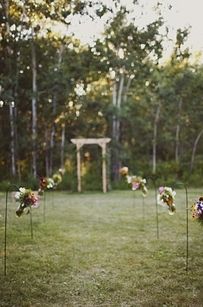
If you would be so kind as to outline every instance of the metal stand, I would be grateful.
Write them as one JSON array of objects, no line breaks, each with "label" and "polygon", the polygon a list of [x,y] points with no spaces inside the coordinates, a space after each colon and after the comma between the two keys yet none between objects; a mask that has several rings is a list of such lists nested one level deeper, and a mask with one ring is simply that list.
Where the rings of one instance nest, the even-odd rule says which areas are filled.
[{"label": "metal stand", "polygon": [[[20,189],[16,186],[14,185],[12,185],[7,189],[6,193],[6,197],[5,214],[5,219],[4,236],[4,274],[6,277],[7,271],[7,235],[8,213],[8,193],[13,190],[10,189],[15,188],[15,190],[16,190]],[[32,209],[30,206],[30,225],[31,239],[33,239],[33,231],[32,214]]]},{"label": "metal stand", "polygon": [[145,198],[146,197],[142,196],[142,210],[143,224],[143,230],[145,227]]},{"label": "metal stand", "polygon": [[44,194],[43,197],[44,195],[43,204],[43,220],[45,223],[46,217],[46,193],[44,190]]},{"label": "metal stand", "polygon": [[188,271],[188,267],[189,251],[189,227],[188,212],[189,208],[188,207],[188,193],[187,186],[184,184],[186,199],[185,207],[186,213],[186,271]]},{"label": "metal stand", "polygon": [[157,199],[157,193],[156,178],[157,180],[156,175],[154,175],[151,179],[153,183],[154,189],[155,202],[156,214],[156,227],[157,239],[159,239],[159,213]]},{"label": "metal stand", "polygon": [[6,191],[6,199],[5,212],[5,216],[4,233],[4,273],[5,277],[7,273],[7,229],[8,213],[8,193],[13,190],[10,189],[15,188],[15,190],[18,190],[18,187],[14,185],[10,185]]}]

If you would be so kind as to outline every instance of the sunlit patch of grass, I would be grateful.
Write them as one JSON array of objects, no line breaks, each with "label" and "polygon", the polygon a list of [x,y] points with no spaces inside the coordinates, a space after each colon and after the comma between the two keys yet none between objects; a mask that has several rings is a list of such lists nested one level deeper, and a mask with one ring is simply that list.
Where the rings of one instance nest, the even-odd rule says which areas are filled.
[{"label": "sunlit patch of grass", "polygon": [[[33,239],[31,239],[29,216],[15,217],[16,204],[10,199],[8,216],[7,249],[7,275],[4,277],[4,214],[5,200],[2,194],[0,205],[0,253],[2,260],[0,264],[0,306],[123,306],[191,306],[202,307],[203,277],[203,250],[202,229],[201,225],[193,221],[189,211],[189,267],[186,273],[186,221],[185,198],[184,190],[178,190],[176,200],[177,213],[173,216],[169,216],[166,209],[159,207],[159,240],[157,236],[156,210],[155,206],[154,191],[150,191],[144,202],[144,216],[143,212],[143,200],[140,192],[124,191],[118,191],[105,194],[97,193],[70,194],[61,192],[47,193],[46,200],[45,221],[43,214],[43,198],[39,209],[33,210]],[[199,190],[189,190],[189,204],[201,194]]]}]

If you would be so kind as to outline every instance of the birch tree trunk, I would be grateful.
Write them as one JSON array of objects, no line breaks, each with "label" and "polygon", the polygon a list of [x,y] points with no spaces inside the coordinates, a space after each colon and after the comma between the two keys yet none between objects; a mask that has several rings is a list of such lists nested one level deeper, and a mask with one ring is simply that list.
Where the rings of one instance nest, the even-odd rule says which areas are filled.
[{"label": "birch tree trunk", "polygon": [[112,125],[112,136],[114,143],[113,158],[112,156],[113,164],[113,168],[114,180],[117,180],[119,177],[120,162],[119,155],[118,146],[120,141],[121,135],[121,129],[120,114],[122,103],[126,101],[127,99],[127,93],[129,89],[131,82],[132,78],[128,79],[126,87],[124,86],[125,84],[125,77],[124,72],[120,72],[119,83],[115,80],[113,84],[112,102],[115,109],[116,114],[113,114]]},{"label": "birch tree trunk", "polygon": [[11,168],[12,176],[16,177],[16,167],[15,150],[15,124],[14,109],[14,105],[13,107],[11,103],[9,106],[9,110],[10,126],[10,141],[11,159]]},{"label": "birch tree trunk", "polygon": [[50,153],[49,170],[49,176],[51,176],[53,172],[53,152],[55,144],[55,128],[54,117],[56,113],[56,94],[54,94],[52,101],[52,109],[53,121],[51,129],[50,140]]},{"label": "birch tree trunk", "polygon": [[122,74],[120,78],[119,89],[118,88],[117,103],[117,113],[116,128],[116,132],[115,139],[118,144],[120,140],[120,112],[122,100],[122,97],[124,85],[124,75]]},{"label": "birch tree trunk", "polygon": [[[113,84],[112,95],[112,103],[115,108],[116,108],[117,102],[117,84],[116,79]],[[116,134],[116,114],[113,114],[112,123],[112,137],[114,141]]]},{"label": "birch tree trunk", "polygon": [[19,149],[19,141],[18,134],[17,117],[18,97],[19,83],[19,67],[20,57],[20,53],[18,54],[17,52],[16,57],[16,65],[17,63],[16,70],[16,83],[14,91],[14,98],[15,102],[14,113],[14,121],[15,119],[14,126],[14,135],[15,141],[14,139],[15,147],[15,154],[16,166],[16,170],[19,182],[21,182],[21,174],[19,156],[18,157]]},{"label": "birch tree trunk", "polygon": [[46,143],[45,152],[45,169],[46,177],[49,177],[49,147],[48,149],[49,145],[49,134],[47,128],[45,131],[45,145]]},{"label": "birch tree trunk", "polygon": [[[13,101],[9,101],[9,111],[10,131],[10,146],[11,166],[11,172],[12,176],[16,177],[16,160],[15,141],[15,130],[16,132],[15,125],[15,109],[14,111],[15,106],[15,102]],[[9,80],[8,83],[8,91],[12,96],[12,91],[13,93],[11,78],[12,78],[11,73],[11,49],[9,45],[10,28],[9,19],[9,1],[5,0],[4,5],[5,14],[6,20],[6,26],[7,46],[6,45],[7,57],[6,66],[7,72],[7,76]]]},{"label": "birch tree trunk", "polygon": [[194,142],[193,147],[192,153],[190,166],[190,170],[192,171],[194,167],[194,163],[195,157],[197,146],[201,137],[203,134],[203,128],[198,134]]},{"label": "birch tree trunk", "polygon": [[38,177],[37,176],[37,130],[37,76],[36,57],[36,51],[34,39],[33,37],[31,43],[32,63],[32,170],[34,178]]},{"label": "birch tree trunk", "polygon": [[119,170],[118,159],[118,120],[118,85],[116,80],[115,78],[113,85],[112,101],[114,109],[114,112],[112,120],[112,134],[113,146],[112,157],[113,175],[113,179],[115,182],[118,178],[118,168]]},{"label": "birch tree trunk", "polygon": [[64,165],[65,149],[65,127],[66,129],[65,122],[62,126],[61,135],[61,169],[64,169]]},{"label": "birch tree trunk", "polygon": [[153,137],[152,144],[153,148],[152,165],[152,173],[155,174],[156,174],[156,169],[157,153],[157,130],[160,114],[161,105],[159,104],[156,110],[155,118],[154,120]]},{"label": "birch tree trunk", "polygon": [[[50,154],[49,171],[49,175],[52,175],[54,166],[54,154],[55,140],[56,126],[55,128],[54,118],[56,114],[57,106],[57,92],[58,88],[57,85],[56,85],[54,93],[52,99],[52,110],[53,120],[51,129],[50,142]],[[62,45],[59,50],[58,56],[57,69],[58,70],[59,70],[61,65],[64,48],[64,45]]]},{"label": "birch tree trunk", "polygon": [[178,109],[178,115],[176,129],[175,146],[175,159],[176,163],[179,163],[180,157],[180,120],[182,105],[182,99],[179,100]]},{"label": "birch tree trunk", "polygon": [[127,95],[132,82],[132,81],[134,77],[134,75],[133,75],[129,77],[124,91],[123,100],[124,104],[127,100]]}]

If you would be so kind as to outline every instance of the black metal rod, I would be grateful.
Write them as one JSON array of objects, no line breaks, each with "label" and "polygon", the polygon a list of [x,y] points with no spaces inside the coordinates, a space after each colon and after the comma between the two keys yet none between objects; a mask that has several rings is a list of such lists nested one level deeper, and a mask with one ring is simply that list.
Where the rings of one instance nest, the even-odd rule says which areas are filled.
[{"label": "black metal rod", "polygon": [[4,274],[6,277],[7,269],[7,223],[8,207],[8,196],[9,188],[6,192],[6,198],[5,213],[5,224],[4,235],[5,233],[4,240]]},{"label": "black metal rod", "polygon": [[157,175],[155,174],[153,174],[150,179],[151,179],[152,182],[154,187],[155,204],[156,218],[156,227],[157,239],[159,239],[159,212],[158,208],[157,195],[157,184],[156,186]]},{"label": "black metal rod", "polygon": [[157,239],[159,239],[159,212],[158,208],[157,195],[157,189],[155,185],[154,187],[155,193],[155,197],[156,211],[156,219],[157,233]]},{"label": "black metal rod", "polygon": [[135,195],[135,190],[132,190],[133,194],[133,207],[135,207],[136,200]]},{"label": "black metal rod", "polygon": [[189,226],[188,211],[188,193],[187,186],[184,184],[186,199],[185,207],[186,213],[186,271],[188,271],[188,267],[189,251]]},{"label": "black metal rod", "polygon": [[43,220],[45,223],[46,217],[46,193],[44,190],[44,194],[43,207]]},{"label": "black metal rod", "polygon": [[187,184],[182,182],[178,182],[178,184],[183,186],[185,190],[185,206],[186,222],[186,248],[185,259],[186,257],[185,264],[185,268],[186,272],[188,271],[189,255],[189,225],[188,210],[189,210],[188,205],[188,193]]},{"label": "black metal rod", "polygon": [[145,225],[145,198],[146,197],[142,196],[142,209],[143,223],[143,229]]},{"label": "black metal rod", "polygon": [[54,202],[55,198],[54,200],[55,192],[53,188],[52,190],[52,194],[51,192],[52,196],[52,208],[54,208]]},{"label": "black metal rod", "polygon": [[6,197],[5,212],[5,216],[4,233],[4,274],[6,277],[7,271],[7,231],[8,215],[8,194],[12,187],[13,187],[18,190],[18,187],[14,185],[12,185],[8,187],[6,191]]},{"label": "black metal rod", "polygon": [[30,227],[31,235],[31,239],[33,239],[33,227],[32,214],[32,207],[30,207]]}]

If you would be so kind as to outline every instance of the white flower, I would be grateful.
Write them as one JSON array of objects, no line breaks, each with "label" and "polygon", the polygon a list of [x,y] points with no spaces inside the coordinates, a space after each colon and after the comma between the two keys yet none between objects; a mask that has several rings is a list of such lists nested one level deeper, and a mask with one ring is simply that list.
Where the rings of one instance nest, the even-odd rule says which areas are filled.
[{"label": "white flower", "polygon": [[20,187],[19,190],[21,194],[24,194],[26,191],[27,190],[23,187]]},{"label": "white flower", "polygon": [[52,178],[48,178],[47,181],[48,181],[47,188],[48,189],[50,189],[54,187],[54,180]]},{"label": "white flower", "polygon": [[129,185],[132,181],[132,177],[130,176],[125,177],[127,178],[127,181]]},{"label": "white flower", "polygon": [[18,200],[20,199],[20,195],[21,193],[20,192],[16,192],[15,195],[15,199]]}]

